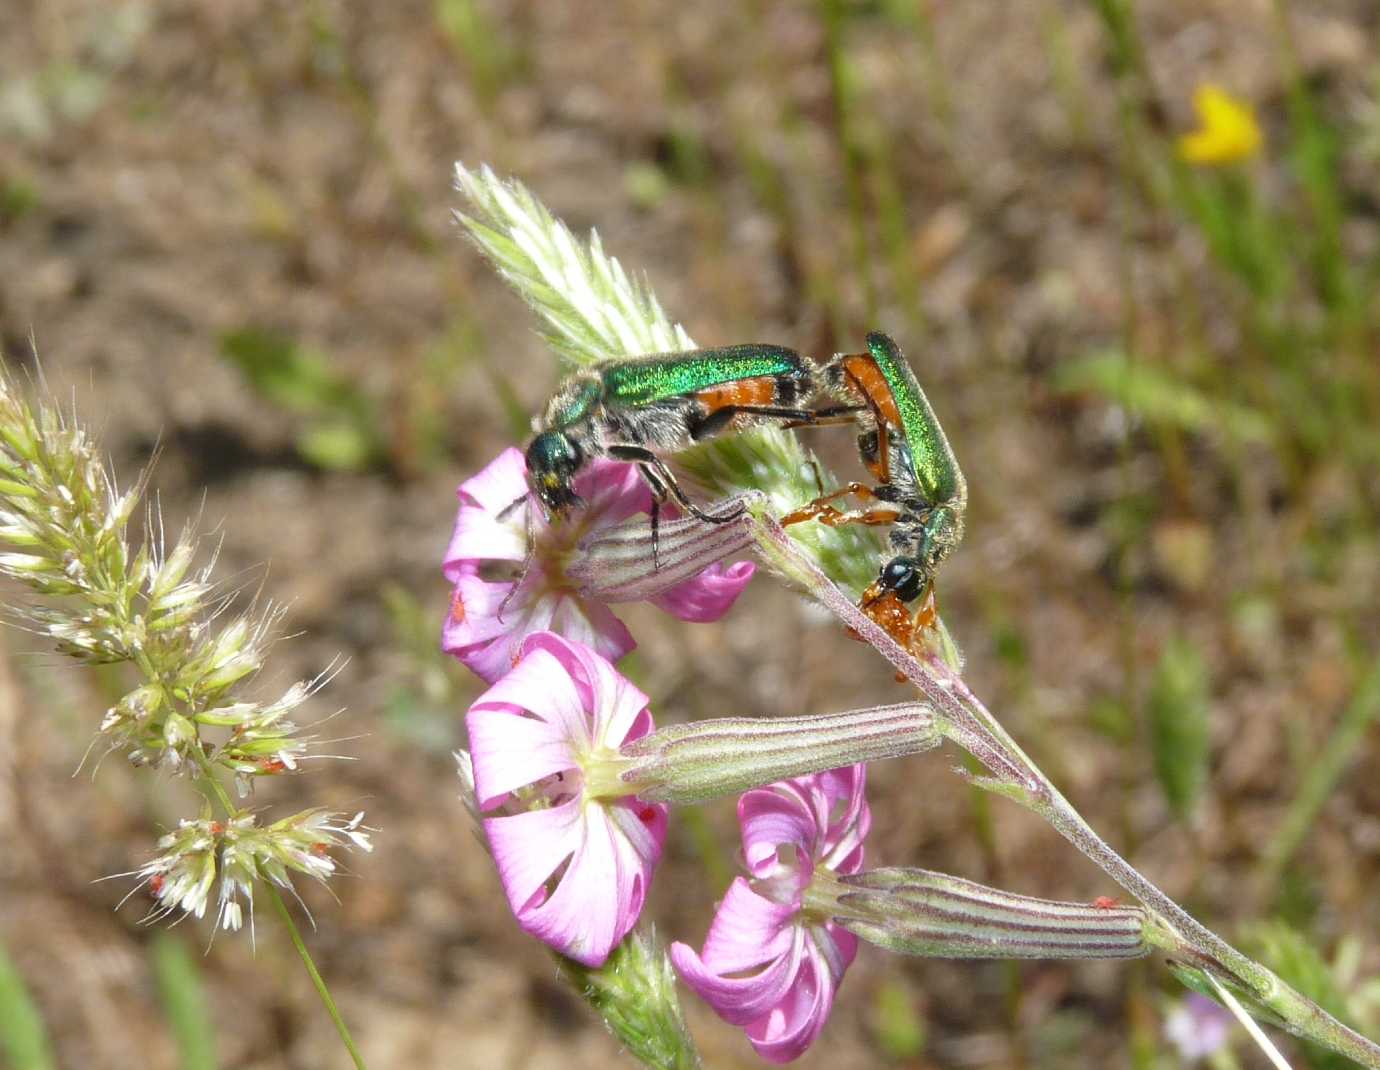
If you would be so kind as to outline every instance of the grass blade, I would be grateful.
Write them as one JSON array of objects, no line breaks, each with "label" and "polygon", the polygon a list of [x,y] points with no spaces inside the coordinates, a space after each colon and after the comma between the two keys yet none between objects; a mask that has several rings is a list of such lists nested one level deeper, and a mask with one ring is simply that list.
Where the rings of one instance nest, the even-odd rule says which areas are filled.
[{"label": "grass blade", "polygon": [[165,932],[158,932],[151,946],[150,955],[161,1000],[178,1048],[182,1070],[216,1070],[214,1026],[199,968],[183,941]]},{"label": "grass blade", "polygon": [[1,945],[0,947],[0,1046],[13,1070],[51,1070],[55,1065],[42,1017],[15,965]]},{"label": "grass blade", "polygon": [[1355,697],[1324,747],[1307,768],[1286,815],[1266,851],[1263,866],[1267,887],[1273,887],[1313,826],[1318,813],[1361,750],[1361,744],[1367,731],[1380,715],[1380,661],[1359,686]]}]

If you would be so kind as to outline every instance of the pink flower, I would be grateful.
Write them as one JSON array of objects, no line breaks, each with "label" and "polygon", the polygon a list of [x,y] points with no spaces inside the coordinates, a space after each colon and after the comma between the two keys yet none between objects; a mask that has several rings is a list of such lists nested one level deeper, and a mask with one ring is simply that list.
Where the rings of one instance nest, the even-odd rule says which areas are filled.
[{"label": "pink flower", "polygon": [[[705,532],[707,539],[697,540],[687,531],[686,552],[675,556],[667,544],[672,511],[663,509],[657,562],[651,558],[649,531],[634,558],[631,578],[626,560],[620,570],[600,569],[603,534],[638,514],[649,514],[653,496],[635,466],[596,458],[575,479],[576,490],[585,503],[562,522],[548,523],[528,489],[523,453],[511,447],[459,487],[460,508],[442,571],[455,586],[441,644],[487,682],[497,681],[512,665],[526,635],[550,630],[589,646],[613,662],[635,647],[632,636],[606,603],[646,598],[681,620],[715,621],[730,608],[756,569],[746,561],[725,567],[717,561],[748,543],[745,534]],[[529,515],[534,548],[526,575],[515,580],[526,558]],[[673,557],[679,567],[666,567]]]},{"label": "pink flower", "polygon": [[620,744],[643,737],[654,728],[646,697],[592,649],[544,631],[523,640],[517,665],[473,704],[466,717],[477,802],[504,890],[521,928],[567,956],[594,968],[600,965],[636,922],[665,837],[669,807],[640,801],[621,782]]},{"label": "pink flower", "polygon": [[865,765],[856,765],[778,783],[742,794],[738,806],[746,865],[754,880],[736,879],[720,904],[700,956],[682,942],[673,944],[670,957],[684,979],[726,1021],[743,1027],[758,1055],[771,1062],[784,1063],[799,1057],[817,1038],[831,1010],[834,994],[857,949],[857,938],[830,921],[831,874],[853,874],[861,868],[870,812],[864,797]]}]

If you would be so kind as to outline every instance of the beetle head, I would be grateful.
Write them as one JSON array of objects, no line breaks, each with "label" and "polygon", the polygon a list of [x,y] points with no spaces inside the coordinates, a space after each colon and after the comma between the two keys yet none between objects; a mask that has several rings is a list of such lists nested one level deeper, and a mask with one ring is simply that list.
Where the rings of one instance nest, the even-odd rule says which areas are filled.
[{"label": "beetle head", "polygon": [[542,504],[549,513],[559,515],[582,502],[573,487],[574,476],[584,463],[584,452],[575,440],[562,432],[550,431],[536,435],[526,449],[526,461],[529,481]]}]

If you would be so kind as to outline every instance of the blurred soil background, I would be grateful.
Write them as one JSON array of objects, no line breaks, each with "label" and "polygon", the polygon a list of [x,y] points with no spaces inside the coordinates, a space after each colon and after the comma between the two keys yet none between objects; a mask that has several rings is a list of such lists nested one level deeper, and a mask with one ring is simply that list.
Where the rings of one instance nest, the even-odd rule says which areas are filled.
[{"label": "blurred soil background", "polygon": [[[363,809],[381,833],[330,894],[303,889],[318,925],[308,941],[373,1067],[600,1067],[620,1064],[616,1046],[514,924],[460,806],[451,756],[478,683],[435,651],[448,593],[439,572],[460,481],[516,440],[559,376],[528,315],[449,221],[453,159],[519,177],[578,232],[593,226],[702,345],[763,339],[825,357],[879,326],[901,339],[953,442],[972,487],[968,537],[941,577],[944,617],[967,655],[967,679],[1096,826],[1164,889],[1373,1033],[1380,1021],[1364,982],[1380,973],[1380,676],[1380,302],[1380,8],[1371,0],[1031,0],[1027,3],[404,0],[399,2],[0,0],[0,347],[10,367],[34,369],[93,426],[127,481],[159,451],[152,485],[171,532],[192,516],[216,536],[227,582],[289,607],[264,691],[350,659],[312,708],[349,762],[318,762],[310,776],[259,783],[262,807]],[[22,630],[6,629],[0,672],[0,940],[62,1067],[196,1067],[199,1042],[226,1068],[337,1068],[347,1062],[272,911],[260,906],[256,943],[190,921],[168,932],[139,924],[149,902],[116,878],[145,861],[160,830],[196,809],[186,785],[110,762],[72,776],[125,676],[73,668]],[[807,1067],[1178,1066],[1162,1025],[1182,996],[1162,964],[1021,964],[906,961],[864,947]],[[640,606],[625,613],[641,645],[627,670],[654,697],[657,720],[830,711],[905,697],[879,659],[763,575],[722,624],[685,626]],[[947,752],[872,768],[870,863],[920,865],[1042,896],[1089,900],[1118,890],[1033,817],[964,787]],[[730,801],[677,816],[649,909],[662,935],[698,944],[734,866],[737,824]],[[1218,83],[1256,113],[1264,142],[1236,162],[1189,164],[1176,150],[1200,83]],[[758,1066],[745,1041],[686,993],[685,1005],[710,1067]],[[839,472],[855,472],[848,431],[809,433]],[[1301,1066],[1342,1066],[1283,1039]],[[1261,1065],[1238,1031],[1239,1065]]]}]

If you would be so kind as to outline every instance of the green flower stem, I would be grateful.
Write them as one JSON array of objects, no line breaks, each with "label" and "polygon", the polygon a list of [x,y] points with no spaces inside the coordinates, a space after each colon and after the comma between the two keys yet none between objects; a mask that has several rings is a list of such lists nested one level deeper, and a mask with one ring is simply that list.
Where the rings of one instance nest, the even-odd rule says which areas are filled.
[{"label": "green flower stem", "polygon": [[590,968],[553,952],[560,976],[600,1013],[612,1035],[623,1045],[627,1053],[652,1070],[702,1070],[702,1063],[692,1040],[677,999],[675,977],[669,960],[652,926],[641,926],[624,939],[600,968]]},{"label": "green flower stem", "polygon": [[[290,940],[296,949],[329,1017],[333,1023],[342,1042],[358,1070],[366,1070],[366,1065],[354,1041],[323,976],[319,971],[277,887],[271,882],[265,881],[264,886],[274,907],[287,930]],[[199,746],[193,750],[200,772],[195,778],[195,785],[202,791],[218,801],[227,817],[232,817],[239,812],[223,785],[216,776],[209,760]]]},{"label": "green flower stem", "polygon": [[365,1061],[356,1046],[335,1002],[278,890],[271,883],[266,885],[271,900],[289,934],[290,939],[295,947],[322,1002],[355,1066],[360,1070],[366,1070]]},{"label": "green flower stem", "polygon": [[769,565],[804,587],[864,641],[868,642],[920,691],[933,711],[939,731],[980,761],[991,775],[973,778],[975,785],[1016,800],[1040,816],[1144,906],[1150,915],[1146,934],[1151,943],[1246,994],[1254,1011],[1277,1017],[1287,1030],[1326,1046],[1374,1070],[1380,1070],[1380,1046],[1355,1032],[1291,987],[1265,966],[1246,956],[1195,919],[1108,845],[1070,804],[956,674],[936,658],[917,659],[861,611],[815,564],[797,550],[791,538],[758,502],[752,510],[759,550]]}]

